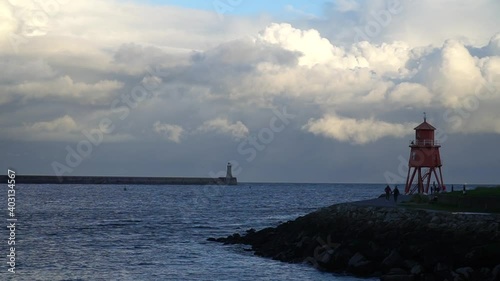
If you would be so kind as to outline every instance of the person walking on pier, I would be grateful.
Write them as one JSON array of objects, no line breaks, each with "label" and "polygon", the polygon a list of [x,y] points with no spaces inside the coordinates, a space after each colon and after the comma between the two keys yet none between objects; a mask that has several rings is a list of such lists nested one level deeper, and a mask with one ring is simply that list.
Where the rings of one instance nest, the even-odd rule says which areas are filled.
[{"label": "person walking on pier", "polygon": [[394,198],[394,202],[398,203],[397,202],[397,199],[400,193],[397,187],[396,185],[393,191]]},{"label": "person walking on pier", "polygon": [[385,189],[386,196],[386,200],[389,200],[391,192],[392,191],[390,187],[389,186],[388,184]]}]

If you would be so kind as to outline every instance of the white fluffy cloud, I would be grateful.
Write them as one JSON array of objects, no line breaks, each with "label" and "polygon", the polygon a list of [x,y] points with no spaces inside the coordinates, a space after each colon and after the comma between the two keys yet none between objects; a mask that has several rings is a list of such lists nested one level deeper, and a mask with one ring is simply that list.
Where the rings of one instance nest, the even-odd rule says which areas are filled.
[{"label": "white fluffy cloud", "polygon": [[362,119],[346,118],[333,115],[328,115],[317,120],[312,119],[302,128],[316,135],[320,135],[345,142],[350,142],[356,144],[364,144],[375,141],[384,137],[402,137],[412,133],[407,129],[418,124],[395,124],[373,119]]},{"label": "white fluffy cloud", "polygon": [[88,104],[109,103],[113,92],[122,88],[124,83],[117,81],[103,80],[93,84],[90,84],[82,82],[74,82],[72,78],[68,76],[64,76],[52,80],[44,81],[27,81],[11,87],[7,87],[6,91],[15,93],[21,95],[24,100],[33,99],[37,99],[56,98],[60,100],[72,100],[82,104]]},{"label": "white fluffy cloud", "polygon": [[240,139],[245,137],[249,134],[249,129],[240,121],[232,123],[228,120],[224,118],[217,118],[204,122],[202,126],[198,128],[199,131],[210,132],[215,132],[231,136],[236,139]]},{"label": "white fluffy cloud", "polygon": [[298,64],[311,67],[319,63],[332,60],[337,55],[342,55],[342,50],[332,45],[328,39],[321,37],[318,31],[313,29],[307,30],[302,30],[294,28],[289,24],[284,23],[280,24],[273,23],[260,34],[259,38],[265,42],[273,44],[277,44],[287,50],[300,52],[302,55]]},{"label": "white fluffy cloud", "polygon": [[21,139],[27,141],[68,141],[77,140],[83,137],[81,134],[81,126],[69,115],[65,115],[51,120],[26,123],[22,124],[22,125],[6,129],[7,136],[2,136],[5,137],[15,139]]},{"label": "white fluffy cloud", "polygon": [[158,121],[153,124],[153,130],[157,133],[163,136],[167,139],[171,141],[176,143],[180,143],[182,137],[185,131],[183,128],[177,125],[165,123],[162,123]]},{"label": "white fluffy cloud", "polygon": [[36,123],[27,126],[28,129],[35,131],[39,133],[46,132],[50,133],[53,132],[75,132],[78,128],[76,123],[71,116],[65,114],[65,116],[49,121],[36,122]]}]

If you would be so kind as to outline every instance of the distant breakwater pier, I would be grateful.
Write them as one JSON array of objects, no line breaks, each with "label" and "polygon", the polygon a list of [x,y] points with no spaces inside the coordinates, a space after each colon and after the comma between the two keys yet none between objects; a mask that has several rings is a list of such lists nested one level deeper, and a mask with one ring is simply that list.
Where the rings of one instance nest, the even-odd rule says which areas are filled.
[{"label": "distant breakwater pier", "polygon": [[[237,185],[237,178],[233,177],[228,178],[224,177],[213,178],[191,177],[126,177],[104,176],[65,176],[59,177],[55,176],[33,175],[16,175],[16,184],[113,184],[136,185]],[[4,182],[8,180],[6,175],[0,176],[0,180]]]},{"label": "distant breakwater pier", "polygon": [[[109,184],[140,185],[237,185],[237,178],[232,175],[232,164],[228,162],[225,177],[209,178],[211,177],[141,177],[119,176],[59,176],[37,175],[16,175],[16,183],[19,184]],[[0,175],[0,180],[4,182],[8,181],[8,175]]]},{"label": "distant breakwater pier", "polygon": [[442,281],[469,280],[500,280],[500,214],[477,214],[444,212],[395,207],[378,207],[354,202],[333,205],[279,225],[258,231],[251,229],[241,235],[237,233],[224,238],[211,238],[207,240],[233,244],[249,244],[256,255],[286,262],[299,263],[306,262],[323,271],[367,277],[378,277],[382,280]]}]

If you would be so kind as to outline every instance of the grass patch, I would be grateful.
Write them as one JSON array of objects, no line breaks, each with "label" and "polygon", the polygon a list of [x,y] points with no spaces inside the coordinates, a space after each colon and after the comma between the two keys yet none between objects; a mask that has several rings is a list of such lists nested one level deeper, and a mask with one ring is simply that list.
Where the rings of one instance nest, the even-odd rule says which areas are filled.
[{"label": "grass patch", "polygon": [[429,203],[430,200],[428,195],[419,194],[415,194],[411,196],[410,201],[410,202],[418,204],[422,204]]},{"label": "grass patch", "polygon": [[[494,186],[490,187],[476,187],[475,189],[467,190],[466,191],[466,196],[471,196],[476,197],[474,196],[481,197],[500,197],[500,186]],[[463,192],[461,188],[460,190],[455,191],[446,193],[447,194],[451,196],[463,196]]]}]

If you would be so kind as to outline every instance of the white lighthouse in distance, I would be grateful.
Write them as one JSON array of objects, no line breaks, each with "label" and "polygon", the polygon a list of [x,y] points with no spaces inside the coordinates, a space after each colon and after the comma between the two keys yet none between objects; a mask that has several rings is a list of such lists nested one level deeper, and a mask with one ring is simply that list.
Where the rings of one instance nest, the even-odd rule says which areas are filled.
[{"label": "white lighthouse in distance", "polygon": [[226,175],[225,177],[218,177],[217,179],[213,179],[216,181],[216,184],[229,185],[237,185],[237,178],[233,177],[232,172],[232,165],[229,161],[227,164]]},{"label": "white lighthouse in distance", "polygon": [[231,179],[232,177],[233,179],[232,172],[232,166],[230,162],[228,162],[227,166],[226,179],[226,183],[229,183]]}]

